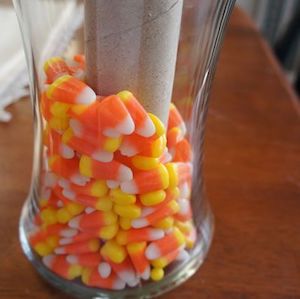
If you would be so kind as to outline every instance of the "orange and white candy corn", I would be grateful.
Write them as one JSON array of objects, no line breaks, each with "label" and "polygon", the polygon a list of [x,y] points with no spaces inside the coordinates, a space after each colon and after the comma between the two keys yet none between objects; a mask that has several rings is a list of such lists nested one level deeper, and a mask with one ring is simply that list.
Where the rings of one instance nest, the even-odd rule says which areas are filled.
[{"label": "orange and white candy corn", "polygon": [[97,145],[86,142],[85,140],[75,136],[71,128],[68,128],[64,133],[61,140],[65,145],[81,154],[88,155],[95,160],[102,162],[108,162],[112,161],[113,157],[113,153],[103,150],[101,143]]},{"label": "orange and white candy corn", "polygon": [[164,237],[164,231],[160,229],[150,228],[152,227],[145,227],[147,228],[135,229],[131,229],[127,230],[119,231],[116,237],[116,241],[121,245],[126,245],[126,244],[134,242],[151,241],[160,239]]},{"label": "orange and white candy corn", "polygon": [[135,133],[139,135],[144,137],[148,137],[152,136],[155,132],[155,127],[151,119],[143,107],[133,95],[131,92],[127,91],[123,91],[117,94],[126,107],[130,114],[134,122],[135,126]]},{"label": "orange and white candy corn", "polygon": [[61,276],[66,279],[71,280],[80,276],[82,272],[82,267],[79,265],[73,265],[68,262],[65,255],[48,255],[43,258],[43,263],[52,271],[58,275]]},{"label": "orange and white candy corn", "polygon": [[99,239],[92,239],[88,240],[85,240],[85,241],[68,244],[58,247],[53,251],[57,254],[80,254],[85,253],[96,252],[98,251],[100,247],[100,243]]},{"label": "orange and white candy corn", "polygon": [[135,243],[131,243],[126,246],[129,256],[138,276],[139,276],[145,280],[149,279],[150,275],[150,267],[149,262],[145,256],[145,252],[147,244],[146,242],[137,242]]},{"label": "orange and white candy corn", "polygon": [[143,217],[135,219],[133,219],[132,223],[132,227],[135,228],[142,228],[150,225],[154,225],[156,223],[160,220],[168,216],[171,216],[177,213],[179,209],[179,206],[175,200],[172,200],[164,205],[160,208],[155,210],[155,212]]},{"label": "orange and white candy corn", "polygon": [[68,255],[66,258],[67,262],[72,265],[79,265],[83,267],[96,267],[102,260],[101,254],[97,252],[93,252],[91,253],[86,253],[73,255]]},{"label": "orange and white candy corn", "polygon": [[76,78],[69,75],[64,75],[55,80],[48,88],[46,93],[48,98],[54,101],[58,101],[70,104],[82,104],[87,105],[93,103],[96,99],[96,95],[94,91],[82,81],[81,81]]},{"label": "orange and white candy corn", "polygon": [[146,251],[145,252],[146,257],[150,260],[154,260],[161,257],[166,255],[175,250],[181,247],[185,244],[185,238],[183,234],[181,233],[179,229],[175,228],[170,233],[163,238],[159,240],[151,242],[147,247]]},{"label": "orange and white candy corn", "polygon": [[124,104],[118,96],[113,95],[105,98],[101,101],[98,107],[98,122],[99,128],[103,130],[103,135],[110,137],[117,137],[122,134],[123,135],[128,135],[133,133],[135,129],[135,125],[132,118]]},{"label": "orange and white candy corn", "polygon": [[72,148],[62,142],[62,135],[55,131],[50,129],[48,132],[47,137],[47,142],[46,144],[49,150],[49,154],[52,155],[59,155],[63,158],[67,159],[71,159],[73,158],[75,154]]},{"label": "orange and white candy corn", "polygon": [[85,229],[94,228],[98,228],[104,226],[110,225],[116,223],[117,219],[117,216],[112,212],[93,211],[95,212],[93,212],[89,214],[83,214],[73,218],[69,223],[69,226],[73,228]]},{"label": "orange and white candy corn", "polygon": [[178,127],[182,132],[184,136],[186,133],[186,127],[184,122],[179,112],[176,107],[172,102],[170,105],[168,124],[168,131],[173,128],[176,127]]},{"label": "orange and white candy corn", "polygon": [[130,181],[133,176],[131,169],[124,165],[116,161],[106,162],[108,163],[97,161],[85,155],[82,155],[80,161],[79,165],[81,174],[87,177],[92,177],[97,179],[108,180],[114,180],[122,182]]},{"label": "orange and white candy corn", "polygon": [[163,164],[159,164],[156,168],[146,171],[139,172],[134,175],[133,180],[126,181],[121,183],[121,190],[126,193],[133,194],[142,194],[158,190],[165,189],[169,186],[169,176],[168,172],[166,168]]},{"label": "orange and white candy corn", "polygon": [[49,85],[50,84],[56,80],[58,78],[64,75],[66,75],[70,74],[70,70],[68,66],[64,60],[60,57],[52,57],[45,62],[44,67],[44,71],[46,75],[47,79],[46,81]]},{"label": "orange and white candy corn", "polygon": [[109,137],[105,136],[100,132],[91,129],[81,124],[78,120],[74,119],[70,119],[70,128],[72,128],[73,134],[77,137],[91,144],[99,147],[103,149],[103,151],[109,152],[112,153],[116,151],[120,146],[122,141],[122,136],[116,137]]},{"label": "orange and white candy corn", "polygon": [[110,276],[106,278],[102,278],[99,273],[97,266],[96,268],[85,268],[82,272],[82,279],[83,283],[89,286],[94,287],[107,289],[116,290],[121,290],[125,288],[125,282],[119,278],[118,277],[115,273],[111,273],[111,275]]},{"label": "orange and white candy corn", "polygon": [[79,161],[77,157],[75,157],[71,159],[64,159],[58,155],[54,155],[56,156],[53,156],[48,159],[48,163],[51,170],[57,175],[64,178],[69,180],[75,184],[80,185],[85,185],[89,179],[85,177],[79,173]]},{"label": "orange and white candy corn", "polygon": [[184,138],[184,139],[177,143],[173,149],[172,156],[173,154],[173,158],[172,161],[175,162],[188,162],[192,161],[192,152],[190,144],[187,140],[187,139]]},{"label": "orange and white candy corn", "polygon": [[174,218],[180,221],[184,221],[191,220],[192,218],[192,213],[191,204],[189,200],[185,198],[181,198],[177,200],[177,202],[179,205],[179,209],[178,213],[174,216]]},{"label": "orange and white candy corn", "polygon": [[108,261],[109,264],[118,277],[124,281],[130,286],[134,286],[136,279],[135,271],[129,257],[126,257],[126,259],[120,263],[115,263],[111,261]]}]

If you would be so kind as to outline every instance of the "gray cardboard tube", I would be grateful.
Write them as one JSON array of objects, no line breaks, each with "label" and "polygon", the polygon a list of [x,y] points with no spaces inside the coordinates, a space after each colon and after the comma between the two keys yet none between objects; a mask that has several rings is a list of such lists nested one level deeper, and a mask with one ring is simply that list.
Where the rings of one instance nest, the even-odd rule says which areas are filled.
[{"label": "gray cardboard tube", "polygon": [[122,90],[130,90],[142,104],[146,110],[156,115],[166,124],[172,93],[182,11],[183,0],[85,0],[85,50],[87,65],[87,82],[95,91],[99,95],[115,94]]}]

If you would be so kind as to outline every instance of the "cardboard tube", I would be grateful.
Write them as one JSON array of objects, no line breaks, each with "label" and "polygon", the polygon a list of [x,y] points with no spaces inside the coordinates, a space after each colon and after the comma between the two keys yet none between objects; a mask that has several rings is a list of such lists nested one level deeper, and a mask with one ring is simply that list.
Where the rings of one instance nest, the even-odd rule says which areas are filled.
[{"label": "cardboard tube", "polygon": [[85,49],[87,64],[87,83],[100,95],[114,94],[124,89],[132,91],[147,111],[156,114],[166,125],[172,93],[180,28],[183,0],[153,0],[149,1],[135,0],[85,0]]}]

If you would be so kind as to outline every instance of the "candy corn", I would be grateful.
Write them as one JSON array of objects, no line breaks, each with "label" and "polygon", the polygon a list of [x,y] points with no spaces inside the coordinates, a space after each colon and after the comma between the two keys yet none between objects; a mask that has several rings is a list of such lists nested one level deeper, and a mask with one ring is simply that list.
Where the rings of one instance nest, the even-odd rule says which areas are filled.
[{"label": "candy corn", "polygon": [[190,257],[189,250],[193,248],[198,240],[191,207],[192,153],[183,119],[174,104],[171,104],[167,129],[157,116],[145,110],[136,97],[129,91],[121,91],[115,95],[99,96],[82,80],[84,76],[85,59],[83,55],[75,55],[72,62],[67,62],[59,57],[50,58],[45,64],[46,84],[40,100],[40,107],[44,122],[43,135],[44,153],[48,163],[44,163],[39,205],[40,211],[34,217],[34,231],[30,233],[29,241],[33,249],[42,259],[44,265],[60,277],[71,280],[80,277],[83,285],[112,290],[120,290],[126,287],[135,287],[143,280],[161,281],[169,270]]}]

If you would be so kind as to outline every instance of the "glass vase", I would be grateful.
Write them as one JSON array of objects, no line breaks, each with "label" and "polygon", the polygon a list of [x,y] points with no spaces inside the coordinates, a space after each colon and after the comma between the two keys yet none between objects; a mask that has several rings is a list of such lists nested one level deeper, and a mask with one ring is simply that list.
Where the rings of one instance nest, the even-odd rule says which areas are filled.
[{"label": "glass vase", "polygon": [[20,239],[24,253],[41,275],[53,285],[68,293],[81,298],[149,298],[157,296],[179,285],[192,276],[204,261],[211,243],[213,231],[213,218],[203,190],[202,164],[204,134],[209,94],[223,35],[234,1],[226,0],[168,0],[162,1],[122,0],[89,0],[85,1],[65,0],[13,0],[22,34],[30,79],[31,98],[34,114],[34,158],[31,187],[20,218]]}]

